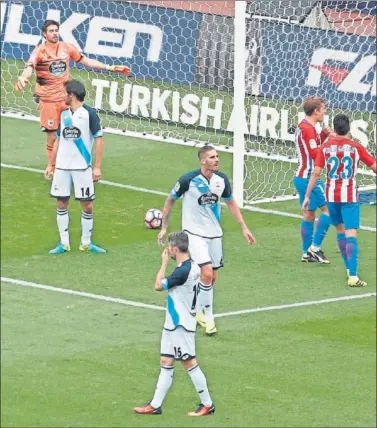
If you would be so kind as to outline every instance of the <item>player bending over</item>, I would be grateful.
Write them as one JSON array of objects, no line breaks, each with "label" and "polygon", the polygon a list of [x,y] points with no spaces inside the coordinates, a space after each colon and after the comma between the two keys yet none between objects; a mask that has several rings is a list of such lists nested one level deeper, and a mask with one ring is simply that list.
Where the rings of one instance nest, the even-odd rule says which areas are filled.
[{"label": "player bending over", "polygon": [[[99,253],[106,253],[104,249],[93,244],[91,240],[93,225],[93,202],[95,198],[94,182],[101,179],[101,165],[103,149],[103,132],[101,128],[100,120],[95,110],[84,103],[86,93],[84,85],[80,81],[72,80],[65,83],[66,96],[65,101],[68,107],[61,114],[60,123],[48,166],[45,171],[45,177],[50,180],[53,173],[53,178],[51,189],[51,196],[57,198],[57,223],[60,236],[60,243],[48,253],[58,254],[70,251],[70,243],[68,227],[69,223],[68,207],[72,183],[74,184],[75,199],[80,201],[82,209],[81,223],[82,231],[80,251]],[[96,151],[94,167],[92,171],[92,148],[94,139],[96,144]],[[54,166],[56,161],[56,169],[54,174]]]},{"label": "player bending over", "polygon": [[59,41],[59,23],[53,20],[46,20],[42,28],[42,35],[46,40],[35,48],[26,64],[23,72],[16,83],[16,89],[21,91],[25,89],[34,70],[37,76],[34,94],[39,105],[41,131],[46,132],[47,143],[46,148],[47,159],[50,159],[53,146],[56,137],[55,135],[59,124],[61,111],[66,108],[65,101],[65,89],[64,85],[69,79],[70,60],[85,66],[97,69],[122,73],[126,75],[130,74],[130,69],[125,66],[113,66],[107,65],[99,61],[85,57],[76,47],[71,44],[65,42]]},{"label": "player bending over", "polygon": [[[317,123],[322,123],[324,119],[325,110],[325,100],[317,97],[305,99],[303,106],[306,116],[303,121],[299,124],[296,133],[296,150],[298,158],[298,165],[293,182],[298,193],[301,207],[303,202],[305,193],[314,167],[314,163],[318,151],[321,145],[330,134],[331,129],[325,127],[319,136],[315,127]],[[324,193],[324,183],[318,179],[311,195],[310,202],[306,210],[303,211],[303,219],[301,225],[302,251],[302,262],[316,262],[328,264],[329,260],[325,256],[321,248],[322,243],[331,223]],[[313,235],[317,207],[322,211],[319,218],[314,236]]]},{"label": "player bending over", "polygon": [[189,250],[192,258],[201,268],[199,303],[199,309],[197,315],[197,320],[201,326],[205,327],[207,336],[216,334],[217,330],[215,325],[213,313],[213,288],[217,275],[217,270],[223,266],[222,236],[223,232],[220,223],[220,198],[224,199],[231,214],[241,226],[243,235],[250,245],[256,242],[254,237],[248,228],[237,204],[233,198],[230,183],[226,175],[219,171],[219,156],[216,150],[211,146],[205,146],[199,149],[198,155],[200,163],[200,169],[187,173],[180,178],[165,203],[163,210],[162,228],[158,236],[159,244],[163,243],[163,239],[167,231],[168,221],[175,201],[183,195],[182,214],[182,229],[189,234]]},{"label": "player bending over", "polygon": [[336,136],[331,136],[318,152],[313,173],[308,185],[302,209],[307,209],[310,203],[310,197],[323,168],[326,167],[326,196],[332,222],[336,228],[338,246],[345,264],[348,276],[348,286],[353,287],[363,287],[368,284],[358,278],[358,249],[357,230],[360,226],[360,206],[356,180],[358,160],[360,160],[376,173],[376,159],[359,143],[347,138],[350,128],[349,118],[343,114],[339,114],[334,119],[333,124]]},{"label": "player bending over", "polygon": [[[196,357],[195,342],[196,321],[195,316],[199,288],[200,268],[195,262],[191,260],[188,253],[189,239],[185,232],[175,232],[168,235],[168,247],[163,251],[161,268],[157,274],[154,287],[158,291],[168,290],[166,317],[161,340],[161,354],[160,361],[161,369],[153,399],[147,405],[140,407],[135,407],[134,411],[139,414],[162,414],[161,406],[173,382],[175,360],[181,361],[191,379],[200,398],[201,402],[196,410],[188,413],[188,416],[203,416],[215,413],[215,408],[208,390],[206,378],[198,364]],[[177,266],[171,275],[166,277],[165,274],[169,258],[176,260]]]}]

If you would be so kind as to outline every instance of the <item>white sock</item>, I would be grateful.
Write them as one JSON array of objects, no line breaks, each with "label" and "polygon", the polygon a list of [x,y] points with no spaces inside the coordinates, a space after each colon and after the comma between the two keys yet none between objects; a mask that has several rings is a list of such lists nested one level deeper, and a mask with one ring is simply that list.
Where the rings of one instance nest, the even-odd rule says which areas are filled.
[{"label": "white sock", "polygon": [[198,296],[199,305],[199,309],[203,310],[204,316],[204,318],[206,322],[210,322],[214,320],[213,311],[213,286],[212,284],[206,285],[201,282],[200,281],[199,286],[200,290]]},{"label": "white sock", "polygon": [[168,391],[172,385],[174,372],[174,366],[161,366],[161,369],[157,384],[155,391],[154,396],[150,404],[151,404],[153,408],[159,408],[162,404],[162,403],[166,396]]},{"label": "white sock", "polygon": [[91,242],[91,237],[93,226],[93,213],[87,213],[83,211],[82,213],[81,220],[82,229],[81,244],[84,245],[89,245]]},{"label": "white sock", "polygon": [[193,383],[199,396],[202,404],[206,406],[212,406],[212,400],[208,390],[206,378],[204,374],[198,365],[197,365],[187,370],[187,371],[190,376]]},{"label": "white sock", "polygon": [[66,208],[62,209],[57,209],[57,219],[58,231],[59,229],[61,243],[65,246],[69,245],[70,244],[69,239],[69,233],[68,229],[69,223],[69,217],[68,210],[69,209]]},{"label": "white sock", "polygon": [[316,252],[320,250],[322,248],[314,245],[311,245],[311,249]]}]

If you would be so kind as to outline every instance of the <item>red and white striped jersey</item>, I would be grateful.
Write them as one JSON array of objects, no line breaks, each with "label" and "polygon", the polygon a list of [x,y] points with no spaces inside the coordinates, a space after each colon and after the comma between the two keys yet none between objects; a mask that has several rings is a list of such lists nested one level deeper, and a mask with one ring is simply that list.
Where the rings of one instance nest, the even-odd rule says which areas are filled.
[{"label": "red and white striped jersey", "polygon": [[327,141],[318,151],[315,163],[315,167],[326,168],[327,172],[326,185],[326,198],[328,202],[347,203],[358,202],[358,196],[356,178],[359,159],[370,168],[376,161],[376,160],[361,144],[347,138],[338,136],[339,137],[330,137]]},{"label": "red and white striped jersey", "polygon": [[323,130],[319,135],[316,129],[311,123],[304,119],[298,126],[296,130],[296,151],[298,159],[298,166],[296,170],[295,176],[302,178],[310,178],[311,175],[314,168],[314,161],[315,161],[318,149],[328,136],[328,133]]}]

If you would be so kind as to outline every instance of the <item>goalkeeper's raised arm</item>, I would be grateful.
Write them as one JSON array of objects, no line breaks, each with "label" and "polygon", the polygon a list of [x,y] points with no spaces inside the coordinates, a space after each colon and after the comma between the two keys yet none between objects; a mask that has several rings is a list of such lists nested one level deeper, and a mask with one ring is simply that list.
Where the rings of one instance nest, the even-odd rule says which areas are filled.
[{"label": "goalkeeper's raised arm", "polygon": [[123,74],[127,76],[131,73],[131,69],[129,67],[122,65],[107,65],[97,60],[82,56],[81,61],[80,59],[79,63],[87,67],[89,67],[95,69],[104,70]]}]

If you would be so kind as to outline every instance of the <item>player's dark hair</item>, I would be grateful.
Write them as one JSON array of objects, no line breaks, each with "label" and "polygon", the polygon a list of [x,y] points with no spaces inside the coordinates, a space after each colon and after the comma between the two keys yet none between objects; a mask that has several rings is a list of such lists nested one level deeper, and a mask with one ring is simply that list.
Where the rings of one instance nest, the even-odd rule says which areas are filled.
[{"label": "player's dark hair", "polygon": [[86,91],[84,86],[80,81],[76,80],[70,80],[65,83],[65,87],[66,91],[69,95],[73,95],[80,101],[84,101],[86,95]]},{"label": "player's dark hair", "polygon": [[326,100],[320,97],[312,97],[307,99],[306,99],[303,104],[303,108],[306,115],[307,116],[311,116],[318,109],[323,105],[326,105]]},{"label": "player's dark hair", "polygon": [[168,241],[171,246],[174,246],[178,248],[180,252],[184,253],[188,253],[189,241],[188,235],[184,232],[183,231],[179,232],[174,232],[169,234],[168,237]]},{"label": "player's dark hair", "polygon": [[344,114],[339,114],[334,117],[333,122],[334,131],[339,135],[343,136],[348,134],[350,130],[350,121],[348,117]]},{"label": "player's dark hair", "polygon": [[198,152],[198,156],[199,160],[201,160],[204,153],[206,153],[213,150],[217,150],[212,146],[210,145],[206,145],[202,147],[201,147]]},{"label": "player's dark hair", "polygon": [[57,21],[53,20],[46,20],[43,25],[42,28],[42,33],[48,32],[47,31],[48,27],[53,25],[58,27],[58,29],[60,28],[60,24]]}]

